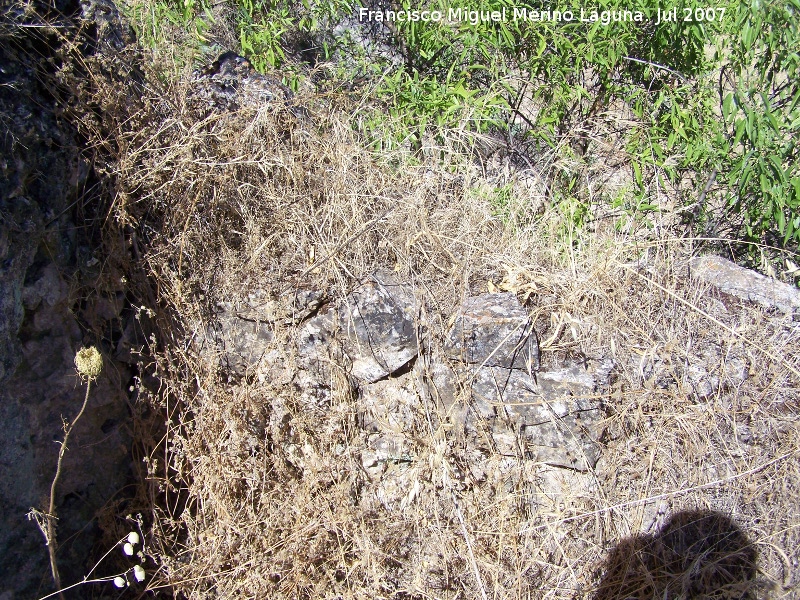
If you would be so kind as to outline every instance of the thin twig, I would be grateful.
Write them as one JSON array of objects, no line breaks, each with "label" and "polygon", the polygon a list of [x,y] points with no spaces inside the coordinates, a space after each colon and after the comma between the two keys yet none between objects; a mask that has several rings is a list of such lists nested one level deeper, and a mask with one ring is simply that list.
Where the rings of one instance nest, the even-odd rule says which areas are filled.
[{"label": "thin twig", "polygon": [[621,59],[645,65],[653,67],[657,69],[666,71],[680,78],[683,82],[687,81],[686,77],[680,73],[670,68],[660,64],[631,57],[625,56]]},{"label": "thin twig", "polygon": [[55,592],[49,594],[38,599],[41,600],[45,600],[49,598],[53,597],[57,595],[62,596],[63,592],[82,585],[92,583],[98,583],[113,582],[116,576],[123,576],[124,572],[122,574],[114,576],[92,579],[84,579],[68,586]]},{"label": "thin twig", "polygon": [[340,243],[330,252],[313,263],[300,274],[299,278],[303,277],[330,259],[335,255],[343,248],[347,246],[358,237],[366,232],[386,217],[395,207],[391,207],[387,209],[377,217],[369,221],[354,234]]}]

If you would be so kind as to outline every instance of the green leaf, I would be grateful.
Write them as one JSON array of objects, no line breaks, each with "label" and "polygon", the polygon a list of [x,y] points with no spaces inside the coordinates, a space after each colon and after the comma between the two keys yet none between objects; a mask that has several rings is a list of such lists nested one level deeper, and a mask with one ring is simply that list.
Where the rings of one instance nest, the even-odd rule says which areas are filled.
[{"label": "green leaf", "polygon": [[728,93],[725,97],[723,101],[722,108],[724,118],[726,122],[730,120],[732,113],[734,101],[734,93]]},{"label": "green leaf", "polygon": [[642,175],[641,166],[638,161],[633,161],[632,164],[634,172],[634,178],[636,183],[639,188],[643,188],[643,179]]},{"label": "green leaf", "polygon": [[774,172],[777,178],[783,183],[787,182],[786,174],[783,167],[781,163],[781,159],[776,155],[771,155],[768,159],[772,166]]},{"label": "green leaf", "polygon": [[746,119],[737,119],[735,127],[734,146],[738,144],[742,138],[743,134],[745,134],[746,130]]}]

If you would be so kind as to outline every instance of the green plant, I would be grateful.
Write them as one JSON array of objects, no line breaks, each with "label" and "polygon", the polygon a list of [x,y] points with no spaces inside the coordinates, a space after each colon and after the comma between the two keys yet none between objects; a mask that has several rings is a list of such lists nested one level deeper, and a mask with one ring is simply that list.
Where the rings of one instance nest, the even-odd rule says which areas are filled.
[{"label": "green plant", "polygon": [[481,93],[464,85],[462,81],[440,81],[434,77],[423,77],[416,73],[410,74],[401,69],[385,79],[381,87],[381,95],[388,106],[388,112],[392,119],[388,121],[381,117],[371,122],[372,131],[384,128],[389,124],[390,138],[399,144],[409,140],[413,148],[419,148],[426,133],[442,143],[447,131],[464,127],[473,132],[481,132],[500,124],[504,104],[497,88]]},{"label": "green plant", "polygon": [[[638,120],[623,136],[634,174],[637,213],[658,208],[646,197],[667,182],[687,208],[687,221],[695,233],[714,233],[722,226],[728,235],[743,235],[752,240],[771,235],[785,245],[800,240],[800,183],[796,140],[800,126],[800,92],[797,85],[799,1],[725,0],[712,7],[690,0],[662,8],[647,0],[620,5],[616,0],[600,0],[591,7],[574,0],[558,5],[561,12],[571,11],[574,18],[530,21],[534,12],[556,10],[545,2],[533,1],[521,7],[509,0],[468,0],[455,7],[441,0],[428,0],[420,4],[402,0],[393,10],[438,12],[441,18],[378,23],[359,34],[373,50],[367,59],[364,44],[335,28],[359,12],[361,2],[346,0],[289,2],[285,0],[236,0],[235,20],[240,49],[259,70],[281,68],[286,82],[297,89],[304,70],[297,57],[336,61],[337,78],[368,83],[370,92],[383,106],[365,110],[357,125],[382,151],[404,146],[419,151],[428,139],[440,145],[453,133],[501,133],[517,151],[534,157],[545,148],[571,160],[583,158],[602,115],[613,106],[628,105]],[[139,30],[149,41],[158,38],[160,22],[182,27],[201,45],[212,17],[207,0],[161,0],[139,9]],[[726,196],[728,207],[724,215],[709,209],[705,196]],[[573,175],[551,171],[550,192],[569,185]],[[667,10],[674,9],[674,18],[664,19]],[[492,10],[504,18],[492,19]]]},{"label": "green plant", "polygon": [[737,26],[742,34],[733,43],[731,68],[734,89],[725,94],[721,109],[729,133],[721,144],[721,151],[727,159],[730,213],[743,214],[747,237],[758,240],[774,230],[781,245],[800,243],[800,149],[797,141],[800,137],[800,28],[800,0],[781,2],[755,0],[743,3]]},{"label": "green plant", "polygon": [[586,223],[589,216],[588,205],[584,202],[575,196],[570,194],[565,194],[558,197],[556,206],[561,217],[559,221],[560,233],[559,237],[567,242],[570,247],[577,246],[581,237],[580,234]]},{"label": "green plant", "polygon": [[158,47],[163,45],[168,35],[169,28],[177,28],[186,32],[193,45],[199,47],[207,43],[206,32],[214,20],[209,2],[204,0],[149,0],[141,2],[134,2],[123,5],[136,34],[140,44],[149,47]]},{"label": "green plant", "polygon": [[288,9],[285,5],[274,8],[269,14],[265,14],[266,3],[261,0],[242,0],[240,4],[238,25],[239,31],[239,39],[242,53],[249,58],[256,69],[263,71],[269,68],[279,67],[284,61],[285,53],[281,44],[282,37],[290,28],[290,17]]}]

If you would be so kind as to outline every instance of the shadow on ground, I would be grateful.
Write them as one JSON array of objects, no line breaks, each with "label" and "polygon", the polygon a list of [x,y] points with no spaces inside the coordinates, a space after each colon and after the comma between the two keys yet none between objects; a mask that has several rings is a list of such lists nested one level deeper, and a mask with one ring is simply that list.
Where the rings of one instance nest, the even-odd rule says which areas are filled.
[{"label": "shadow on ground", "polygon": [[675,513],[654,535],[639,535],[623,540],[612,549],[603,566],[603,576],[592,600],[676,600],[681,599],[756,600],[760,586],[757,580],[757,551],[740,527],[729,518],[716,512],[698,510]]}]

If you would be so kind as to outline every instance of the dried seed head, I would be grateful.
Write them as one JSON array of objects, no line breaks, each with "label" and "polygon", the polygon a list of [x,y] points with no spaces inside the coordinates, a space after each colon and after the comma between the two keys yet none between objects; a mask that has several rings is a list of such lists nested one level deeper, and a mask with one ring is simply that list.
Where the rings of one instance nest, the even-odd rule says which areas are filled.
[{"label": "dried seed head", "polygon": [[145,572],[143,568],[139,565],[135,565],[133,571],[134,569],[134,575],[138,583],[144,581],[145,577]]},{"label": "dried seed head", "polygon": [[87,348],[81,348],[77,353],[75,357],[75,364],[79,374],[85,379],[92,380],[96,378],[102,370],[103,364],[102,356],[95,346]]}]

